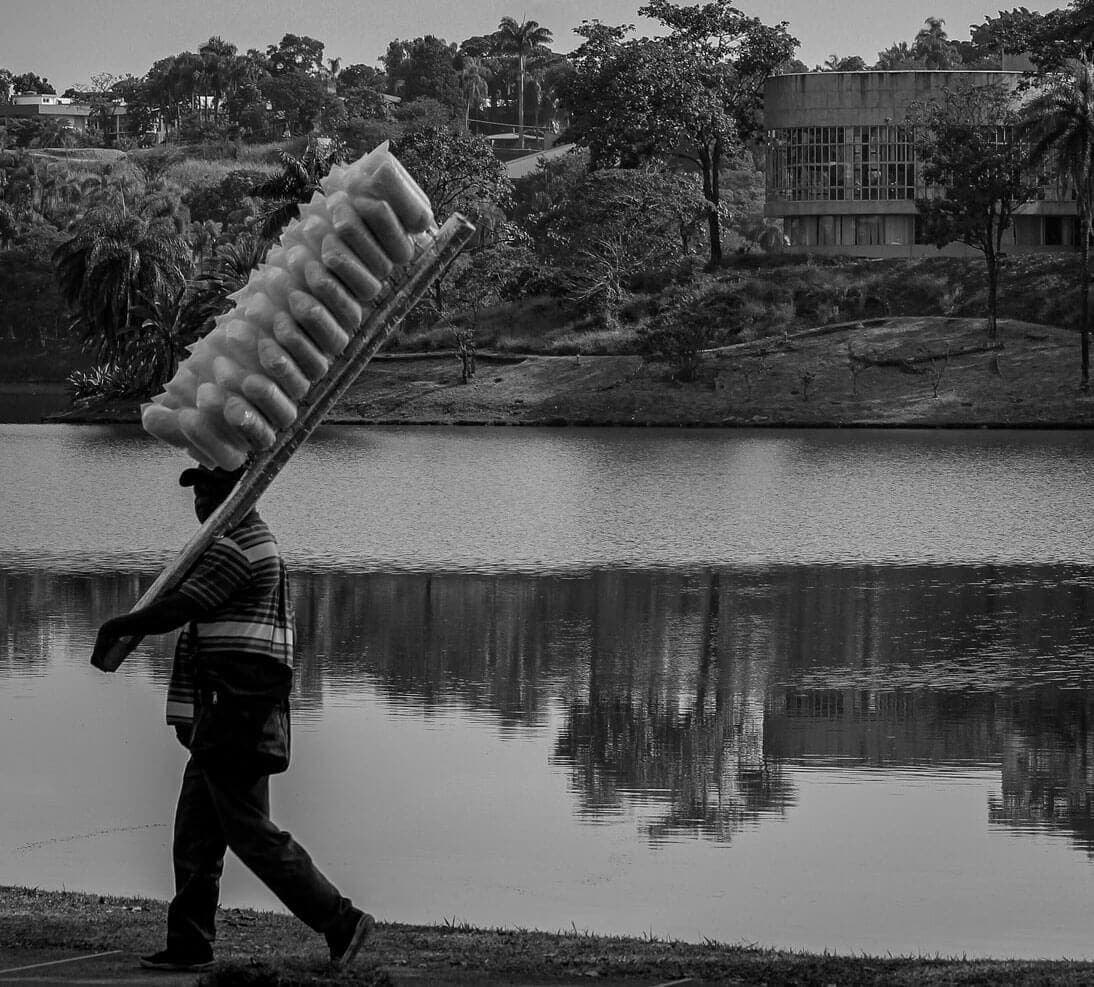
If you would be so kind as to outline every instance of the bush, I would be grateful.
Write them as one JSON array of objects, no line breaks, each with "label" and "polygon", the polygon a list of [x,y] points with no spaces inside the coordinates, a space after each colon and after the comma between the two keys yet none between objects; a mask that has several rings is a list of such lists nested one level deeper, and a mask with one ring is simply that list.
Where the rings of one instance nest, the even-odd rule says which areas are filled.
[{"label": "bush", "polygon": [[253,187],[271,176],[269,171],[256,168],[230,170],[216,185],[192,187],[183,198],[190,210],[191,219],[196,222],[210,220],[226,224],[234,211],[243,210],[253,214],[250,201]]},{"label": "bush", "polygon": [[73,404],[83,406],[105,403],[109,401],[126,399],[133,396],[132,376],[125,372],[121,366],[115,363],[93,366],[88,371],[78,370],[69,375],[66,382],[72,395]]},{"label": "bush", "polygon": [[732,292],[712,293],[692,289],[675,291],[666,306],[638,331],[640,352],[649,360],[668,363],[676,379],[687,381],[694,379],[699,367],[703,350],[724,344],[740,332],[740,319],[729,319],[729,312],[739,308],[741,299]]}]

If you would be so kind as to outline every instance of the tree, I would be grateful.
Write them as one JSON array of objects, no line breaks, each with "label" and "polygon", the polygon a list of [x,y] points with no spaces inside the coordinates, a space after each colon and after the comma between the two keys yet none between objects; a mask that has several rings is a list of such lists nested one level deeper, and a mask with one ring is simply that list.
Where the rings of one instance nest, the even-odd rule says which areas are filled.
[{"label": "tree", "polygon": [[955,68],[963,61],[956,45],[950,41],[944,28],[944,20],[934,17],[928,17],[923,28],[918,32],[912,46],[912,54],[915,61],[924,68],[934,70],[945,70]]},{"label": "tree", "polygon": [[306,134],[313,130],[328,105],[333,99],[327,91],[325,84],[318,78],[298,72],[284,72],[280,74],[270,75],[261,81],[260,90],[276,112],[283,115],[286,126],[292,134]]},{"label": "tree", "polygon": [[343,101],[348,118],[370,118],[387,119],[390,115],[387,101],[383,97],[387,81],[386,75],[374,67],[358,63],[340,70],[336,78],[336,95]]},{"label": "tree", "polygon": [[504,169],[487,142],[477,135],[431,127],[411,131],[393,142],[392,150],[426,193],[436,216],[442,217],[455,210],[471,214],[486,205],[504,206],[509,202],[513,186]]},{"label": "tree", "polygon": [[643,272],[672,266],[690,251],[693,240],[699,239],[709,205],[694,177],[651,167],[631,169],[603,169],[592,173],[583,171],[577,162],[546,162],[533,180],[544,189],[537,197],[544,207],[527,220],[546,262],[558,272],[556,279],[571,299],[591,309],[606,326],[613,325],[619,305],[635,277]]},{"label": "tree", "polygon": [[13,76],[12,85],[14,93],[56,94],[56,91],[46,78],[38,76],[35,72],[27,72]]},{"label": "tree", "polygon": [[1041,72],[1066,70],[1071,62],[1085,56],[1089,57],[1094,47],[1094,0],[1073,0],[1067,8],[1053,10],[1044,15],[1033,34],[1031,49],[1031,59]]},{"label": "tree", "polygon": [[958,45],[964,62],[969,67],[976,65],[1006,70],[1006,54],[1033,53],[1044,24],[1045,16],[1038,12],[1032,12],[1023,6],[1007,11],[1000,11],[997,17],[986,17],[982,24],[970,26],[970,42]]},{"label": "tree", "polygon": [[482,58],[460,52],[456,57],[454,64],[459,76],[460,87],[465,99],[464,128],[470,131],[470,113],[473,106],[476,110],[481,107],[489,91],[488,83],[493,74],[485,64]]},{"label": "tree", "polygon": [[[510,201],[512,186],[503,166],[484,139],[468,132],[431,127],[412,130],[392,142],[392,150],[427,195],[436,216],[442,219],[455,210],[477,218],[495,214]],[[438,310],[443,309],[443,278],[438,278],[435,284],[435,294]],[[480,222],[479,247],[483,245],[489,223]]]},{"label": "tree", "polygon": [[1094,221],[1094,66],[1085,56],[1070,75],[1058,75],[1051,77],[1041,92],[1028,103],[1023,113],[1023,131],[1030,141],[1029,160],[1039,168],[1048,165],[1054,166],[1073,188],[1076,196],[1079,225],[1078,238],[1080,262],[1077,279],[1080,287],[1081,382],[1084,389],[1089,385],[1090,294],[1089,283],[1089,244]]},{"label": "tree", "polygon": [[587,40],[573,55],[576,72],[565,93],[571,116],[568,138],[590,149],[591,167],[633,166],[657,157],[675,157],[694,166],[701,172],[703,192],[712,207],[708,213],[711,265],[721,263],[720,174],[723,160],[758,135],[764,79],[789,60],[798,42],[787,33],[785,22],[772,28],[721,0],[694,7],[678,6],[666,0],[653,0],[638,12],[660,20],[671,31],[666,38],[622,40],[631,29],[587,21],[576,31]]},{"label": "tree", "polygon": [[531,19],[519,24],[514,18],[506,16],[501,19],[497,33],[502,49],[515,55],[518,65],[518,86],[517,93],[519,146],[524,148],[524,112],[527,59],[530,54],[544,51],[546,46],[553,40],[552,32]]},{"label": "tree", "polygon": [[149,368],[143,358],[146,354],[141,329],[141,303],[181,290],[190,272],[191,257],[189,246],[170,221],[151,219],[108,206],[91,210],[75,226],[73,235],[59,246],[53,256],[60,291],[75,315],[72,328],[100,362],[121,364],[137,380],[153,390],[164,382],[155,376],[166,368]]},{"label": "tree", "polygon": [[303,154],[298,157],[285,151],[281,152],[282,172],[252,188],[253,196],[270,200],[270,204],[262,216],[260,224],[260,234],[268,240],[273,240],[287,223],[298,216],[300,204],[310,199],[315,192],[321,191],[320,179],[328,174],[332,166],[343,161],[343,148],[339,142],[328,139],[320,140],[313,137],[309,139]]},{"label": "tree", "polygon": [[457,70],[454,64],[457,47],[431,34],[411,40],[392,40],[384,57],[389,88],[407,102],[422,98],[431,98],[447,105],[456,113],[462,113],[464,102]]},{"label": "tree", "polygon": [[985,257],[988,282],[988,309],[987,336],[993,343],[997,337],[998,280],[1003,234],[1012,224],[1014,209],[1033,197],[1036,190],[1025,174],[1025,152],[1015,133],[1018,121],[1011,94],[1000,84],[943,90],[941,96],[926,103],[916,120],[917,154],[922,163],[921,175],[929,195],[915,201],[926,238],[940,248],[952,242],[961,242],[980,251]]},{"label": "tree", "polygon": [[111,90],[115,97],[125,102],[130,136],[139,137],[156,129],[156,120],[157,110],[154,104],[147,81],[129,75],[118,80],[112,85]]},{"label": "tree", "polygon": [[307,75],[318,76],[323,68],[324,43],[313,38],[286,33],[277,46],[272,45],[268,46],[265,57],[267,70],[273,75],[282,75],[288,73],[298,73]]},{"label": "tree", "polygon": [[875,65],[875,69],[883,71],[890,71],[915,68],[915,60],[911,48],[907,42],[899,42],[878,53],[878,59]]},{"label": "tree", "polygon": [[817,67],[820,72],[857,72],[866,71],[867,67],[863,59],[859,56],[849,56],[841,58],[833,52],[821,67]]}]

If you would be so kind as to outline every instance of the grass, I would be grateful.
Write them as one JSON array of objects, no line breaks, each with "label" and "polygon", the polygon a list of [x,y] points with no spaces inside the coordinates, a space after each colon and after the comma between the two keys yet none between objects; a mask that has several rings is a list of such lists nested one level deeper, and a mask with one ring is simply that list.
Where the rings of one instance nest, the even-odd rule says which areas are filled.
[{"label": "grass", "polygon": [[[621,303],[616,326],[607,328],[560,297],[537,296],[483,308],[474,313],[449,313],[452,321],[462,326],[473,325],[479,349],[545,355],[614,355],[638,353],[640,330],[667,308],[682,305],[711,326],[710,346],[781,336],[822,325],[880,317],[982,317],[986,306],[985,269],[981,259],[928,256],[913,260],[879,260],[777,255],[732,255],[721,269],[712,273],[695,268],[681,285],[634,291]],[[999,304],[999,317],[1052,326],[1071,326],[1079,307],[1073,253],[1016,255],[1005,264]],[[451,349],[454,343],[446,324],[408,329],[390,347],[401,352],[432,352]]]},{"label": "grass", "polygon": [[229,159],[221,160],[206,160],[195,158],[186,158],[167,166],[165,173],[166,177],[188,191],[218,186],[228,175],[241,170],[260,173],[267,176],[272,176],[281,170],[276,163],[257,161],[250,161],[246,163]]},{"label": "grass", "polygon": [[[697,982],[817,985],[1079,985],[1094,982],[1094,963],[1063,960],[1010,961],[911,956],[843,955],[767,949],[753,944],[691,943],[661,938],[652,931],[637,937],[598,936],[575,928],[556,931],[476,928],[453,917],[431,927],[381,923],[355,966],[337,976],[328,969],[322,939],[287,914],[231,909],[219,913],[218,965],[198,981],[206,987],[323,984],[539,984],[596,981],[620,984],[668,983],[689,978]],[[166,910],[165,902],[0,886],[0,970],[65,951],[89,953],[119,949],[124,952],[95,969],[122,975],[133,967],[133,954],[161,947]]]}]

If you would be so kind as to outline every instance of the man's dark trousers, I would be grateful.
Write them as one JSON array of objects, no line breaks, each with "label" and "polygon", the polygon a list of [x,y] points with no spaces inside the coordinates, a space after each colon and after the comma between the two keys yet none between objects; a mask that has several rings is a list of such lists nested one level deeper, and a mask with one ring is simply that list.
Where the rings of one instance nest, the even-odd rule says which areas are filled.
[{"label": "man's dark trousers", "polygon": [[204,770],[191,758],[185,769],[175,818],[173,850],[176,893],[168,908],[167,943],[169,951],[198,956],[207,955],[215,938],[215,918],[225,851],[230,848],[252,872],[262,880],[294,915],[320,934],[335,929],[348,920],[353,906],[314,865],[307,852],[286,832],[279,829],[269,818],[269,776],[230,769]]}]

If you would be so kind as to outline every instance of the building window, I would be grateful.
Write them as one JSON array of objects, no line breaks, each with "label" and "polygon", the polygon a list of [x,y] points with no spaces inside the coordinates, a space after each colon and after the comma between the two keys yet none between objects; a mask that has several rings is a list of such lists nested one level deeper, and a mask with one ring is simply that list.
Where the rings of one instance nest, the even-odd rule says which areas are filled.
[{"label": "building window", "polygon": [[862,201],[906,200],[915,198],[915,170],[913,136],[910,126],[878,126],[789,128],[770,132],[767,153],[768,197],[774,201],[837,201],[847,199]]},{"label": "building window", "polygon": [[879,215],[860,215],[855,217],[855,244],[859,246],[877,245],[883,243],[883,217]]},{"label": "building window", "polygon": [[884,219],[885,243],[891,245],[910,245],[913,235],[914,217],[901,215],[886,215]]},{"label": "building window", "polygon": [[1041,246],[1040,216],[1022,216],[1014,217],[1014,239],[1016,244],[1020,246]]}]

